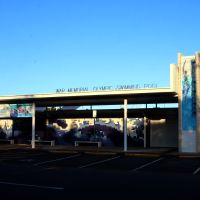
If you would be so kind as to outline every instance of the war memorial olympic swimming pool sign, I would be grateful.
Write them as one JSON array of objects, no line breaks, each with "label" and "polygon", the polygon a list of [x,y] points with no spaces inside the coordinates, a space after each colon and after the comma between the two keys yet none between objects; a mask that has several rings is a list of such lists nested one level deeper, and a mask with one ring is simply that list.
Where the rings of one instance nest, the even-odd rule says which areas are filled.
[{"label": "war memorial olympic swimming pool sign", "polygon": [[93,88],[85,87],[69,88],[64,89],[66,88],[64,88],[56,89],[56,93],[73,92],[88,92],[105,91],[111,91],[115,90],[119,91],[124,90],[133,90],[138,89],[153,88],[157,88],[157,84],[153,83],[149,83],[151,84],[145,84],[141,85],[139,84],[125,85],[109,86],[94,86]]}]

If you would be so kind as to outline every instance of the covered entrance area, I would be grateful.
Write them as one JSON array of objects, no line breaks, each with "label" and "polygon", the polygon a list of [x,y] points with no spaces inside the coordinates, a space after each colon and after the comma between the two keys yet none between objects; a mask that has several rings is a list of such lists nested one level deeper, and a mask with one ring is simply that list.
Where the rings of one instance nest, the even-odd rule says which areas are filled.
[{"label": "covered entrance area", "polygon": [[[47,95],[29,95],[1,98],[0,104],[32,104],[32,114],[27,123],[28,126],[25,140],[31,140],[32,148],[35,148],[37,140],[49,141],[54,140],[56,145],[74,145],[76,141],[100,141],[102,148],[108,146],[121,147],[125,152],[130,147],[177,147],[178,141],[178,108],[166,107],[164,105],[177,103],[178,99],[177,94],[170,89],[141,89],[136,90],[114,91],[85,92],[73,93],[63,93]],[[19,122],[24,123],[23,119],[18,119],[18,127],[23,127]],[[13,126],[13,132],[19,131],[16,126]],[[17,143],[22,141],[15,138]]]}]

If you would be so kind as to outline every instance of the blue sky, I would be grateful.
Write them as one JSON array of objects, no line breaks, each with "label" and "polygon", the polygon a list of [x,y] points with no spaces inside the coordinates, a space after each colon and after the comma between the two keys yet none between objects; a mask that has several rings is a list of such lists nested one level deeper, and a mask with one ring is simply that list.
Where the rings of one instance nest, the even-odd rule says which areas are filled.
[{"label": "blue sky", "polygon": [[170,63],[177,63],[177,53],[180,52],[186,55],[194,55],[196,51],[200,51],[200,28],[199,24],[200,18],[199,12],[200,0],[82,0],[0,0],[0,72],[1,76],[0,81],[0,95],[50,93],[55,92],[57,88],[62,88],[110,85],[129,84],[157,83],[159,87],[169,87],[169,67]]}]

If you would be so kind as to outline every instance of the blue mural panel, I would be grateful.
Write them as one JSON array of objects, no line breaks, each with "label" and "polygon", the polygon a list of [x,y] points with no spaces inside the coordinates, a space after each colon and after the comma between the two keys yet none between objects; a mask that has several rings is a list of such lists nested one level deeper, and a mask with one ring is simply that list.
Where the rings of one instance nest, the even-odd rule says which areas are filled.
[{"label": "blue mural panel", "polygon": [[189,152],[195,152],[196,148],[196,113],[194,107],[195,98],[196,98],[194,94],[195,88],[193,82],[194,84],[195,77],[193,72],[194,68],[193,63],[191,59],[185,59],[181,68],[182,72],[181,86],[182,92],[182,104],[181,102],[182,112],[182,151]]}]

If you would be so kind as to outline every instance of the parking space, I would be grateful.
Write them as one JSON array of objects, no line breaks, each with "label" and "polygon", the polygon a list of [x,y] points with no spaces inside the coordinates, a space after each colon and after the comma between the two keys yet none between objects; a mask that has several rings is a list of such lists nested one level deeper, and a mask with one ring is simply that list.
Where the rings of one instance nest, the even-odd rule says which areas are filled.
[{"label": "parking space", "polygon": [[[117,156],[105,155],[95,155],[79,154],[75,154],[75,155],[67,157],[66,158],[66,159],[55,160],[49,160],[49,162],[41,163],[41,164],[39,163],[37,164],[43,167],[52,167],[69,168],[85,168],[91,166],[95,166],[102,162],[107,162],[110,160],[115,159],[113,158],[118,158]],[[68,157],[70,159],[67,159]]]},{"label": "parking space", "polygon": [[87,168],[91,169],[92,168],[98,170],[111,170],[128,171],[139,167],[147,163],[154,161],[156,159],[153,157],[139,157],[127,156],[116,154],[105,153],[101,154],[99,153],[95,154],[90,152],[84,153],[72,152],[74,153],[66,152],[53,152],[34,150],[23,150],[19,149],[17,150],[0,151],[0,162],[11,165],[31,165],[35,167],[42,167],[47,169],[57,167],[65,169],[68,168],[75,168],[80,169]]},{"label": "parking space", "polygon": [[139,170],[142,172],[160,173],[167,174],[172,174],[170,173],[179,174],[189,174],[194,175],[198,174],[198,170],[195,174],[194,172],[200,167],[200,159],[198,158],[187,158],[171,157],[167,157],[154,164],[148,166],[141,169]]},{"label": "parking space", "polygon": [[87,167],[92,168],[93,168],[101,170],[113,170],[128,171],[132,169],[134,169],[140,167],[140,166],[145,164],[154,160],[156,158],[144,157],[134,157],[120,156],[116,159],[107,161],[107,162],[100,163],[96,165],[90,166]]},{"label": "parking space", "polygon": [[74,153],[64,153],[66,154],[58,153],[52,153],[44,151],[22,150],[17,150],[15,151],[7,151],[1,152],[0,150],[0,162],[3,163],[7,164],[24,165],[34,165],[47,162],[49,161],[63,159],[69,156],[74,155]]},{"label": "parking space", "polygon": [[[7,191],[16,191],[15,195],[18,195],[18,191],[27,191],[27,194],[31,193],[41,193],[48,197],[58,196],[62,194],[69,195],[70,191],[72,196],[78,192],[89,192],[90,195],[92,191],[98,192],[107,191],[112,192],[118,196],[116,192],[133,193],[141,196],[141,190],[152,191],[153,196],[155,194],[153,191],[164,190],[167,188],[171,191],[178,185],[182,187],[181,194],[184,187],[184,191],[188,192],[188,184],[194,192],[194,186],[200,185],[200,158],[196,157],[184,158],[172,155],[139,154],[139,153],[130,154],[103,152],[85,152],[58,150],[44,150],[38,149],[33,150],[29,148],[8,149],[0,150],[0,184],[1,192]],[[195,187],[196,194],[199,192],[198,187]],[[180,192],[178,187],[176,191]]]},{"label": "parking space", "polygon": [[126,172],[149,173],[172,174],[188,174],[193,175],[200,176],[200,158],[197,157],[193,158],[183,158],[176,156],[165,156],[159,155],[155,156],[143,155],[137,155],[132,156],[123,154],[115,153],[100,153],[64,151],[57,151],[35,150],[23,148],[19,148],[17,149],[0,149],[0,163],[12,166],[31,166],[35,168],[41,168],[45,170],[56,169],[65,170],[69,168],[78,169],[90,169],[106,171],[117,171]]}]

